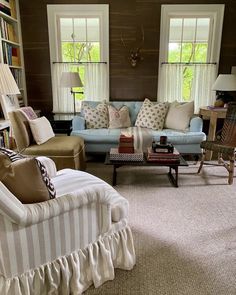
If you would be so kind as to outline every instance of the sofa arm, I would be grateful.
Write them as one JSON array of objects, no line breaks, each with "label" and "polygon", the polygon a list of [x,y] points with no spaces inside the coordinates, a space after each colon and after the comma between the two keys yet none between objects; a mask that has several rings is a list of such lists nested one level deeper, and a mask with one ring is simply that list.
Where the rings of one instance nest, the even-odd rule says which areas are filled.
[{"label": "sofa arm", "polygon": [[84,130],[85,128],[85,119],[81,116],[75,116],[72,121],[72,131],[80,130]]},{"label": "sofa arm", "polygon": [[197,116],[195,117],[193,117],[190,121],[190,130],[188,131],[193,132],[202,132],[203,126],[203,122],[202,118],[201,118]]}]

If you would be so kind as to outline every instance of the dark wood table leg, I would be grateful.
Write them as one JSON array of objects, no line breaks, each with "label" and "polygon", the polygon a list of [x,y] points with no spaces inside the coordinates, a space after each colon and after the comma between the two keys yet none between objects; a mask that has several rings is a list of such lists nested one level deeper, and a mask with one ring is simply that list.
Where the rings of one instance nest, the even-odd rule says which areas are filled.
[{"label": "dark wood table leg", "polygon": [[115,186],[116,186],[116,182],[117,172],[116,170],[117,166],[115,165],[113,165],[113,176],[112,185]]},{"label": "dark wood table leg", "polygon": [[[169,167],[169,171],[168,176],[171,183],[176,187],[178,187],[178,166],[174,167]],[[172,173],[172,169],[176,170],[175,171],[175,177]]]}]

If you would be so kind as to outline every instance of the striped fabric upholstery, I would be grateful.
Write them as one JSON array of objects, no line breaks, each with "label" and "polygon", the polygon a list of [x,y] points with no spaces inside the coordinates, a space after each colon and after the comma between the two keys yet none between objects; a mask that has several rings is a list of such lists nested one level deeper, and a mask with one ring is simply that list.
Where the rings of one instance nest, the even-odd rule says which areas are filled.
[{"label": "striped fabric upholstery", "polygon": [[[23,205],[13,196],[7,195],[11,202],[10,207],[1,202],[0,227],[0,294],[50,294],[80,294],[92,284],[99,286],[105,281],[114,278],[114,267],[126,269],[131,269],[135,262],[135,256],[131,231],[127,224],[128,202],[122,197],[110,186],[96,177],[84,172],[67,169],[58,172],[52,180],[57,192],[57,198],[49,201],[35,204]],[[1,184],[1,194],[7,189]]]}]

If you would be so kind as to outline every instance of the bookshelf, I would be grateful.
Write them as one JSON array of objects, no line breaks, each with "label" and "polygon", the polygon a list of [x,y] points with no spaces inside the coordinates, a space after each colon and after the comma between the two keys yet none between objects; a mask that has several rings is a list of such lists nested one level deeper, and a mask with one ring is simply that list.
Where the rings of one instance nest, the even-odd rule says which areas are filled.
[{"label": "bookshelf", "polygon": [[[27,98],[25,78],[24,64],[23,55],[23,50],[20,21],[19,4],[18,0],[0,0],[0,62],[8,64],[19,88],[21,93],[22,94],[18,95],[19,106],[27,105]],[[2,110],[0,116],[0,120],[4,118]]]},{"label": "bookshelf", "polygon": [[8,120],[0,119],[0,147],[12,148],[11,140],[12,142],[12,138],[10,136],[10,122]]}]

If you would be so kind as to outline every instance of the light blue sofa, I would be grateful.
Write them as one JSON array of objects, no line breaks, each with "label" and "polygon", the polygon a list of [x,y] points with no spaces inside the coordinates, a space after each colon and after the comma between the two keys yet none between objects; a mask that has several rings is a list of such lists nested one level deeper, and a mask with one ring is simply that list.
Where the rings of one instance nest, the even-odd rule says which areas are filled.
[{"label": "light blue sofa", "polygon": [[[86,129],[85,120],[82,113],[78,116],[75,116],[72,123],[72,130],[71,135],[76,135],[82,137],[84,140],[86,148],[86,152],[96,153],[97,152],[104,153],[110,151],[110,148],[118,146],[118,143],[121,129],[110,129],[106,128],[102,129]],[[164,129],[160,131],[152,130],[152,135],[154,140],[159,141],[160,136],[165,135],[168,137],[168,142],[171,142],[178,150],[182,154],[190,154],[197,155],[201,153],[200,143],[206,139],[206,134],[202,132],[203,122],[200,117],[195,116],[191,119],[190,123],[189,130],[185,131],[178,131],[170,129]],[[134,126],[138,113],[142,105],[143,101],[113,101],[108,102],[118,109],[124,105],[128,106],[129,109],[132,126]],[[89,101],[85,102],[92,107],[96,107],[99,102]],[[83,101],[82,106],[83,108]]]}]

